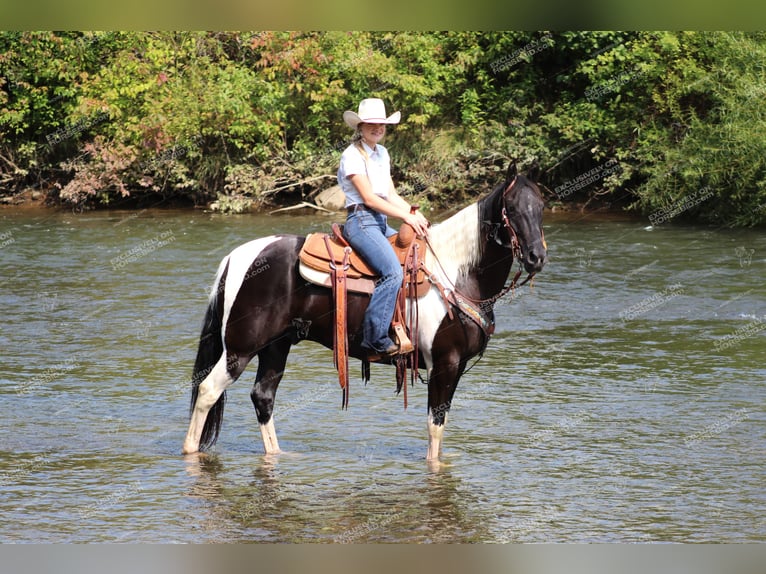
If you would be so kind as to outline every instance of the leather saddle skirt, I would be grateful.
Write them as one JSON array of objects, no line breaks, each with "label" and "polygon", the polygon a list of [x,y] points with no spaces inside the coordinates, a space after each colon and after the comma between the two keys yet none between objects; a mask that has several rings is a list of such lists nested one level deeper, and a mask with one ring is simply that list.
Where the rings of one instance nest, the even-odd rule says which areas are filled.
[{"label": "leather saddle skirt", "polygon": [[[340,226],[333,223],[333,234],[317,233],[309,234],[299,254],[299,271],[302,277],[311,283],[331,288],[332,284],[330,277],[331,264],[342,265],[348,244],[342,236]],[[349,257],[349,266],[346,272],[347,289],[354,292],[365,293],[372,293],[378,276],[358,254],[351,250]],[[407,254],[415,250],[419,262],[424,262],[427,246],[424,238],[416,238],[411,227],[404,224],[398,233],[390,237],[389,241],[403,266],[407,264]],[[421,297],[427,293],[431,285],[426,279],[426,274],[422,265],[419,265],[415,285],[410,284],[409,274],[405,268],[405,286],[409,291],[416,290],[417,297]],[[327,252],[329,243],[331,253]]]}]

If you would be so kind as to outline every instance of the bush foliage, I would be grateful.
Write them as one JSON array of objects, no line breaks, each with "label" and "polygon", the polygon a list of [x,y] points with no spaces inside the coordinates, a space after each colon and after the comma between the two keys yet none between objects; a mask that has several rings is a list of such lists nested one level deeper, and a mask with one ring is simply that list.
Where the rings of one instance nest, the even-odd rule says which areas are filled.
[{"label": "bush foliage", "polygon": [[0,32],[0,195],[12,195],[31,187],[46,190],[51,200],[79,205],[154,204],[169,200],[237,206],[290,203],[305,200],[332,183],[339,157],[350,135],[340,115],[367,96],[383,97],[389,110],[402,110],[404,120],[389,133],[396,182],[404,194],[439,207],[467,202],[493,185],[511,157],[536,172],[551,204],[598,202],[649,213],[735,226],[763,225],[766,215],[765,85],[766,37],[763,33],[685,32],[264,32]]}]

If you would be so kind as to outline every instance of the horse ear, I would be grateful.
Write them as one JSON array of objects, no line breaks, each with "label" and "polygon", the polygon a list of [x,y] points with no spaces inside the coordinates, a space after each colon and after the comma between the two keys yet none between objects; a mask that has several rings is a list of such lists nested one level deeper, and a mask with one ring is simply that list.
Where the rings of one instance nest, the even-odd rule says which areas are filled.
[{"label": "horse ear", "polygon": [[506,177],[506,181],[509,182],[515,178],[518,172],[517,169],[516,161],[514,158],[510,163],[507,172]]}]

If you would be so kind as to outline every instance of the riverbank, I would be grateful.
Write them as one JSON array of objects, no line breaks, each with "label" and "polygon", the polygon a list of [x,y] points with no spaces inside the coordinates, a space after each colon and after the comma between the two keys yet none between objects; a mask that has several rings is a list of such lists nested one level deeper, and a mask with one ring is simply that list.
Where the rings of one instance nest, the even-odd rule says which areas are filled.
[{"label": "riverbank", "polygon": [[[239,210],[223,209],[220,204],[220,200],[206,202],[206,205],[196,205],[186,197],[127,197],[106,205],[90,204],[80,206],[61,202],[50,193],[34,189],[27,189],[19,193],[0,197],[0,211],[29,210],[40,210],[82,213],[86,211],[114,211],[135,212],[156,209],[174,209],[204,211],[222,213],[250,213],[254,214],[267,213],[291,213],[295,214],[316,212],[335,213],[342,213],[343,208],[315,198],[315,202],[303,201],[295,203],[251,204],[248,208]],[[638,212],[626,210],[624,206],[616,206],[610,201],[597,200],[561,202],[558,198],[545,197],[546,202],[545,213],[593,213],[608,214],[612,217],[622,215],[627,219],[641,217]],[[457,207],[424,206],[425,210],[435,213],[444,213],[461,208],[468,203],[463,202]]]},{"label": "riverbank", "polygon": [[148,197],[141,196],[135,197],[127,197],[105,204],[88,203],[80,205],[61,202],[52,191],[48,193],[33,189],[27,189],[16,194],[0,196],[0,209],[37,209],[55,211],[72,211],[76,212],[91,211],[107,211],[117,209],[135,211],[156,208],[174,208],[205,209],[205,206],[195,206],[189,198],[169,197],[160,197],[156,196]]},{"label": "riverbank", "polygon": [[[309,217],[326,220],[328,230],[331,221],[342,221],[346,214],[341,210],[320,211],[310,208],[296,206],[295,210],[273,207],[241,213],[226,213],[212,210],[205,206],[192,206],[181,202],[159,201],[140,207],[121,205],[102,206],[80,210],[64,205],[47,203],[43,197],[29,191],[17,195],[14,202],[0,202],[0,219],[21,219],[29,216],[56,219],[70,215],[78,217],[88,214],[99,217],[106,216],[115,220],[115,226],[146,219],[161,218],[174,215],[191,214],[214,217],[222,222],[265,217],[277,217],[284,223],[276,225],[292,225]],[[546,224],[588,222],[643,222],[649,224],[648,219],[638,212],[617,209],[609,205],[589,203],[577,203],[559,204],[551,201],[544,209],[544,220]],[[426,208],[427,217],[435,224],[445,220],[468,204],[466,203],[447,208]]]},{"label": "riverbank", "polygon": [[29,189],[17,194],[0,197],[0,208],[16,207],[27,208],[39,208],[47,206],[45,193],[37,190]]}]

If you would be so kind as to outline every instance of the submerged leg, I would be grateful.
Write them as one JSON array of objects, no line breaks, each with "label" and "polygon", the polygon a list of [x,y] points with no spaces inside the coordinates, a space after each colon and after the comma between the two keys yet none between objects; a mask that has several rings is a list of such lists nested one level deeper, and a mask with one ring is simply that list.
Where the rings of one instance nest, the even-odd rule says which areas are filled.
[{"label": "submerged leg", "polygon": [[444,358],[434,365],[428,383],[428,417],[427,424],[429,440],[426,461],[438,461],[441,449],[444,431],[453,396],[456,389],[458,380],[464,369],[464,363],[455,352],[448,358]]},{"label": "submerged leg", "polygon": [[279,446],[276,434],[273,417],[265,424],[260,424],[260,430],[264,447],[265,454],[277,454],[282,452]]},{"label": "submerged leg", "polygon": [[250,394],[259,424],[265,452],[267,454],[275,454],[281,452],[278,442],[272,416],[276,391],[283,375],[285,366],[291,345],[290,337],[283,336],[270,344],[258,353],[258,369],[255,383]]},{"label": "submerged leg", "polygon": [[427,424],[429,437],[428,448],[426,459],[428,461],[437,461],[439,458],[444,430],[447,419],[447,413],[444,413],[443,417],[439,424],[436,423],[430,408],[429,409],[428,420]]},{"label": "submerged leg", "polygon": [[209,412],[217,402],[227,387],[235,381],[238,375],[230,373],[227,367],[226,355],[222,354],[220,358],[211,371],[199,385],[197,397],[191,415],[191,419],[182,450],[184,454],[196,453],[200,447],[200,442],[206,422],[211,423],[220,427],[220,420],[214,421],[207,421]]},{"label": "submerged leg", "polygon": [[442,438],[444,435],[444,427],[447,423],[447,413],[444,413],[443,417],[438,423],[436,420],[430,408],[428,410],[428,451],[426,454],[426,461],[434,461],[439,460],[439,455],[441,454],[442,442]]}]

